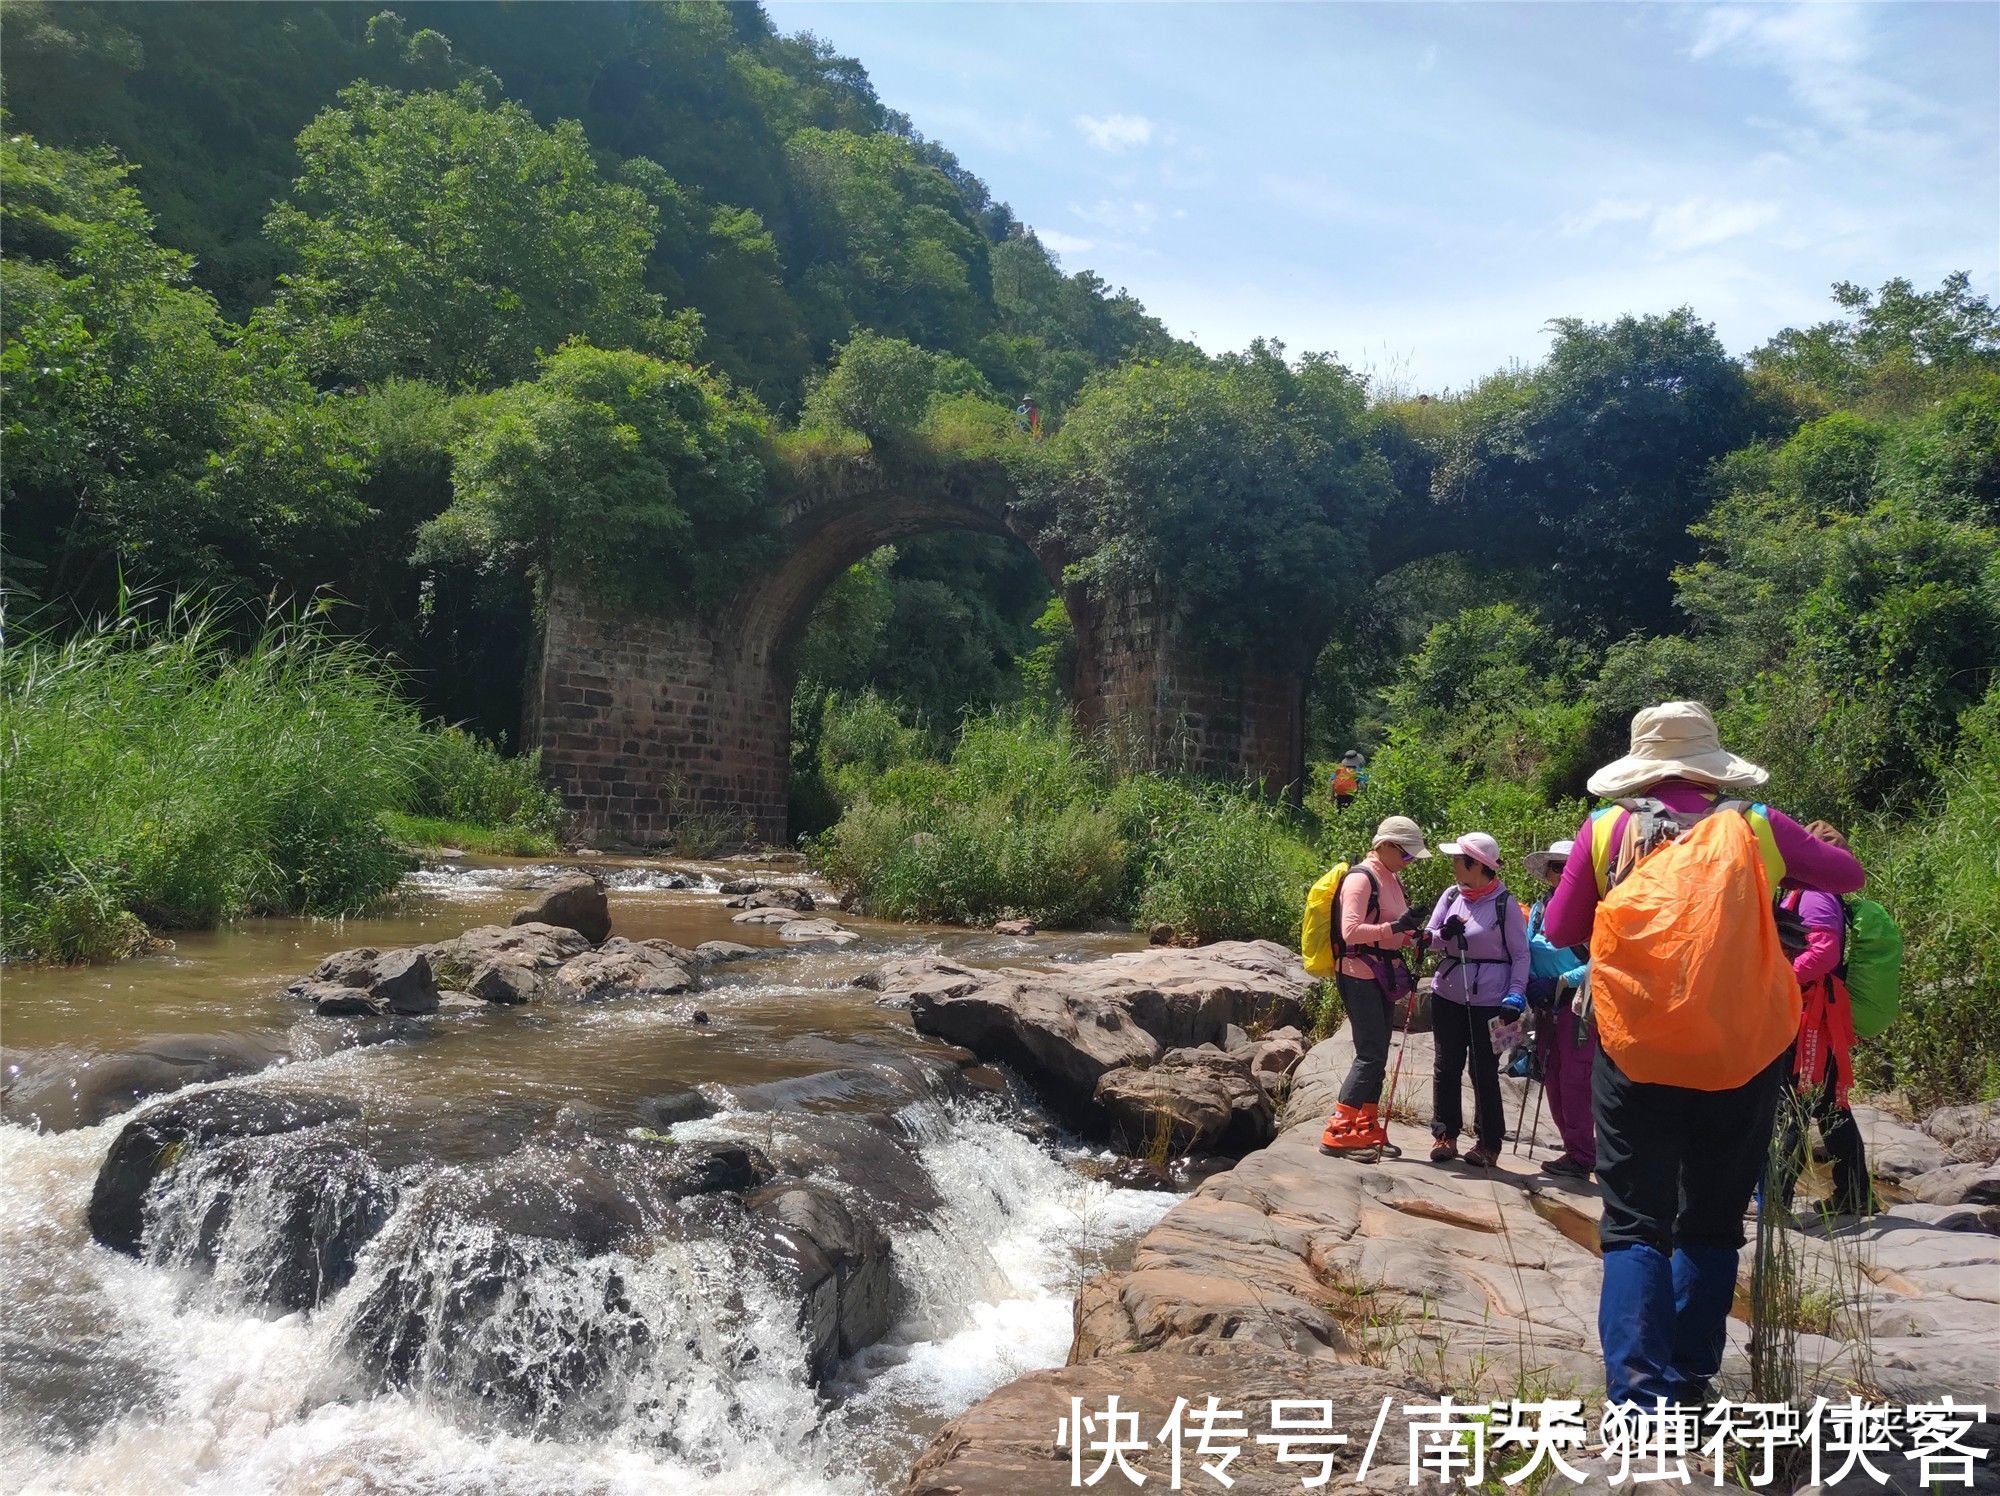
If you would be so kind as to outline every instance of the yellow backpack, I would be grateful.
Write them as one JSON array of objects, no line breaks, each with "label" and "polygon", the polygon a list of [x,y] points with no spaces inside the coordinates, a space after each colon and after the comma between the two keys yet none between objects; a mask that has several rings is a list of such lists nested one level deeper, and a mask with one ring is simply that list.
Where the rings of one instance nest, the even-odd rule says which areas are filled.
[{"label": "yellow backpack", "polygon": [[1367,870],[1344,861],[1338,863],[1312,886],[1306,899],[1301,930],[1301,957],[1308,975],[1323,979],[1333,978],[1344,952],[1344,944],[1340,938],[1337,906],[1341,887],[1350,872],[1357,871],[1369,879],[1369,919],[1379,917],[1379,890],[1374,875]]}]

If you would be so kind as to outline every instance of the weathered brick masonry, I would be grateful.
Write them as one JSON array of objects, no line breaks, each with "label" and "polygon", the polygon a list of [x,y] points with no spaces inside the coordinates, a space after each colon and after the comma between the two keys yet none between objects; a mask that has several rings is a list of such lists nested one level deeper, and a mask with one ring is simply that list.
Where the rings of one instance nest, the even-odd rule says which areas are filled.
[{"label": "weathered brick masonry", "polygon": [[[769,842],[785,842],[792,673],[784,656],[823,590],[845,568],[881,544],[944,527],[1015,535],[1005,508],[988,485],[944,480],[918,494],[870,483],[793,507],[786,519],[784,561],[710,616],[667,619],[609,608],[559,588],[548,603],[538,683],[529,712],[545,765],[586,833],[641,844],[658,843],[687,817],[722,818]],[[1162,598],[1141,594],[1101,607],[1073,594],[1067,598],[1078,637],[1073,706],[1080,725],[1106,733],[1127,761],[1232,779],[1255,778],[1272,790],[1296,785],[1303,772],[1303,676],[1208,661],[1181,642]],[[1059,577],[1060,558],[1043,554],[1045,569]]]}]

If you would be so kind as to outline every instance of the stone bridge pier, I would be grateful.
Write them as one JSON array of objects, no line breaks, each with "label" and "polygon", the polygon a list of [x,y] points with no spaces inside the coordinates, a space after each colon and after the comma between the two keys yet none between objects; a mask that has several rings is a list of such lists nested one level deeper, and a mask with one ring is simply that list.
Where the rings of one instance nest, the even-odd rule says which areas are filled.
[{"label": "stone bridge pier", "polygon": [[[585,834],[609,842],[655,846],[692,821],[725,833],[786,845],[793,671],[787,655],[824,589],[848,567],[879,546],[929,531],[958,528],[1012,536],[1034,552],[1058,586],[1063,562],[1010,518],[1005,485],[973,468],[901,483],[871,468],[872,480],[789,507],[781,560],[726,604],[699,616],[663,617],[604,606],[569,588],[554,588],[547,604],[539,666],[528,703],[528,736]],[[1138,594],[1101,604],[1068,587],[1064,594],[1077,637],[1072,709],[1081,728],[1105,734],[1127,762],[1233,780],[1257,780],[1268,792],[1297,792],[1304,768],[1304,676],[1207,656],[1184,642],[1166,597]]]}]

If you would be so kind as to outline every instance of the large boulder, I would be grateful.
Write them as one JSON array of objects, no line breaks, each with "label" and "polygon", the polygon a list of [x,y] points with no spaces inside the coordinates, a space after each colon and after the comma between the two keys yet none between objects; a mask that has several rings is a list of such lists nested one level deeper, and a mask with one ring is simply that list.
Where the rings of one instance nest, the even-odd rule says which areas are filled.
[{"label": "large boulder", "polygon": [[598,948],[570,959],[555,971],[551,985],[552,995],[563,1001],[584,1002],[623,998],[679,995],[692,989],[694,982],[686,964],[652,945],[614,936]]},{"label": "large boulder", "polygon": [[535,901],[517,911],[510,921],[510,925],[547,925],[567,928],[581,934],[593,945],[608,938],[611,928],[608,900],[602,885],[586,872],[566,876],[539,893]]},{"label": "large boulder", "polygon": [[292,1053],[286,1040],[277,1034],[249,1031],[227,1034],[164,1035],[126,1050],[103,1054],[81,1054],[69,1051],[32,1055],[10,1052],[5,1065],[4,1090],[0,1090],[0,1117],[17,1124],[52,1132],[96,1125],[146,1100],[193,1085],[251,1074],[284,1062]]},{"label": "large boulder", "polygon": [[1904,1186],[1916,1201],[1936,1205],[2000,1205],[2000,1162],[1951,1164],[1913,1176],[1905,1181]]},{"label": "large boulder", "polygon": [[1271,1141],[1274,1117],[1270,1099],[1258,1082],[1244,1056],[1206,1047],[1168,1050],[1151,1068],[1123,1067],[1106,1073],[1097,1083],[1093,1097],[1131,1153],[1158,1148],[1160,1130],[1165,1129],[1167,1151],[1174,1154],[1217,1151],[1238,1156]]},{"label": "large boulder", "polygon": [[982,1057],[1014,1066],[1053,1105],[1075,1119],[1089,1120],[1084,1105],[1108,1070],[1149,1065],[1170,1049],[1222,1043],[1231,1024],[1255,1033],[1304,1023],[1304,998],[1313,986],[1292,952],[1272,942],[1225,942],[1193,950],[1151,949],[1047,971],[1020,969],[978,970],[931,957],[892,963],[879,974],[884,1004],[908,1006],[917,1029],[963,1046]]},{"label": "large boulder", "polygon": [[1947,1148],[1953,1160],[1960,1162],[1984,1162],[2000,1159],[2000,1099],[1938,1109],[1922,1120],[1922,1130]]},{"label": "large boulder", "polygon": [[164,1174],[191,1161],[205,1149],[225,1141],[296,1132],[358,1117],[359,1107],[343,1098],[245,1087],[204,1091],[170,1100],[148,1109],[122,1128],[100,1167],[86,1215],[92,1236],[104,1246],[138,1256],[145,1233],[145,1204],[148,1192]]},{"label": "large boulder", "polygon": [[565,963],[589,950],[594,943],[576,929],[550,924],[532,923],[510,926],[480,926],[424,949],[439,984],[497,1003],[525,1003],[545,994],[554,972]]},{"label": "large boulder", "polygon": [[880,1339],[891,1323],[894,1299],[894,1280],[889,1239],[866,1215],[850,1209],[837,1193],[823,1187],[787,1181],[746,1197],[750,1210],[780,1228],[775,1237],[802,1297],[802,1324],[808,1340],[810,1365],[816,1379],[827,1376],[838,1362]]},{"label": "large boulder", "polygon": [[[395,1014],[401,1016],[418,1016],[438,1010],[439,990],[428,956],[423,949],[392,949],[386,951],[364,947],[340,951],[324,959],[308,977],[291,985],[288,994],[313,1001],[317,1011],[326,1016]],[[357,992],[365,995],[365,1003],[345,995]]]}]

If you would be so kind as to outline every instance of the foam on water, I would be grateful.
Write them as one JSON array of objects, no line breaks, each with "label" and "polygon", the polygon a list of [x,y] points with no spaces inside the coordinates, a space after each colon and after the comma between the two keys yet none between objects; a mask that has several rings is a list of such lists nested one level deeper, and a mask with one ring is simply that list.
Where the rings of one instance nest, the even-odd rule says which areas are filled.
[{"label": "foam on water", "polygon": [[993,1102],[909,1106],[900,1117],[947,1205],[893,1238],[902,1316],[885,1341],[854,1359],[822,1396],[808,1384],[791,1301],[732,1257],[726,1241],[699,1240],[565,1264],[557,1252],[514,1285],[528,1312],[481,1333],[606,1312],[608,1274],[649,1333],[619,1369],[589,1430],[555,1425],[541,1438],[494,1416],[452,1382],[454,1345],[435,1346],[437,1377],[412,1379],[412,1392],[369,1393],[346,1349],[353,1314],[396,1257],[397,1221],[363,1253],[354,1280],[316,1312],[276,1315],[246,1307],[233,1291],[258,1254],[254,1211],[239,1209],[227,1222],[216,1276],[181,1269],[188,1223],[162,1233],[150,1265],[119,1256],[89,1241],[83,1216],[98,1165],[122,1121],[51,1137],[0,1126],[0,1271],[7,1311],[0,1449],[10,1488],[24,1491],[521,1493],[656,1492],[859,1495],[893,1486],[939,1423],[1019,1372],[1063,1360],[1075,1287],[1101,1254],[1156,1221],[1172,1197],[1117,1190],[1082,1177],[1005,1123]]}]

